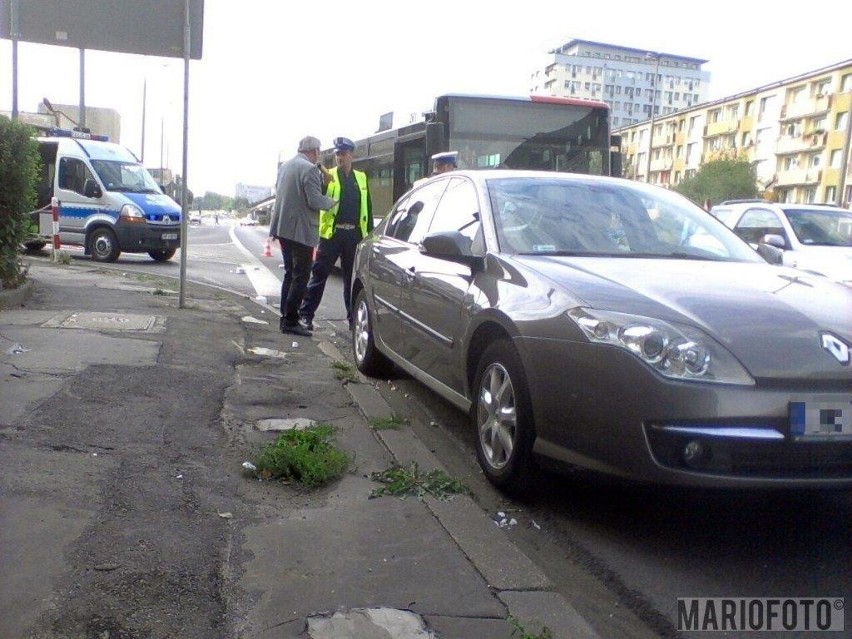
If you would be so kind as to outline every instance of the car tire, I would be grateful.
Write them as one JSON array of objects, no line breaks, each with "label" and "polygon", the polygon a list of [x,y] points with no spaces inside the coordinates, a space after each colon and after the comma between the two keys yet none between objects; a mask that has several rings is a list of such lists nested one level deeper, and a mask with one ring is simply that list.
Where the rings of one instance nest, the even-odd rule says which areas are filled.
[{"label": "car tire", "polygon": [[177,248],[171,248],[165,250],[149,251],[149,255],[154,261],[159,262],[165,262],[171,259],[175,255]]},{"label": "car tire", "polygon": [[517,351],[509,341],[504,339],[490,344],[485,350],[478,364],[474,384],[470,417],[476,432],[476,452],[479,463],[488,480],[494,485],[508,494],[519,495],[527,491],[533,481],[536,471],[532,450],[535,433],[526,377]]},{"label": "car tire", "polygon": [[94,261],[101,262],[113,262],[117,260],[120,254],[118,242],[115,233],[110,229],[105,227],[101,227],[93,231],[89,239],[89,243],[90,253]]},{"label": "car tire", "polygon": [[353,307],[353,319],[351,328],[352,334],[353,354],[356,366],[361,373],[373,377],[383,377],[392,370],[392,363],[376,349],[373,328],[373,319],[367,301],[367,291],[362,289],[357,295]]},{"label": "car tire", "polygon": [[42,250],[48,243],[41,241],[33,241],[31,242],[25,242],[24,245],[26,252],[37,252]]}]

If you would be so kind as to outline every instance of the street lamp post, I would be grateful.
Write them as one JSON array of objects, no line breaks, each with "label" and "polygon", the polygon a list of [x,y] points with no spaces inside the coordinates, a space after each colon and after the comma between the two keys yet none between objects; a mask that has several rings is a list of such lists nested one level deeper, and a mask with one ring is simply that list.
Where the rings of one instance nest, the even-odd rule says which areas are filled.
[{"label": "street lamp post", "polygon": [[647,52],[646,58],[655,58],[655,66],[654,73],[652,77],[652,97],[650,117],[649,145],[647,162],[646,177],[646,183],[650,183],[651,165],[652,159],[655,118],[657,75],[658,75],[660,60],[660,54],[655,52]]}]

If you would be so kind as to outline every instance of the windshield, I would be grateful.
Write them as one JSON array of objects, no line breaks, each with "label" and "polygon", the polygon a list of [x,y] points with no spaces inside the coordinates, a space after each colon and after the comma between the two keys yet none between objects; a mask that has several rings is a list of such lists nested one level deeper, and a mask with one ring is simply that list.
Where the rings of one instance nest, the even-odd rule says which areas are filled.
[{"label": "windshield", "polygon": [[454,96],[449,101],[449,148],[459,152],[459,162],[462,167],[474,169],[501,168],[544,170],[600,175],[609,175],[609,134],[608,113],[604,107],[497,99],[478,100],[474,98]]},{"label": "windshield", "polygon": [[824,246],[839,246],[848,247],[852,246],[852,213],[838,209],[787,209],[785,212],[793,231],[800,242],[805,245]]},{"label": "windshield", "polygon": [[507,253],[595,256],[683,258],[730,261],[763,261],[759,255],[720,222],[682,196],[660,188],[627,181],[606,181],[591,179],[560,179],[545,177],[520,177],[487,180],[500,250]]},{"label": "windshield", "polygon": [[107,190],[112,191],[143,193],[163,193],[150,174],[142,165],[134,163],[91,159],[91,164]]}]

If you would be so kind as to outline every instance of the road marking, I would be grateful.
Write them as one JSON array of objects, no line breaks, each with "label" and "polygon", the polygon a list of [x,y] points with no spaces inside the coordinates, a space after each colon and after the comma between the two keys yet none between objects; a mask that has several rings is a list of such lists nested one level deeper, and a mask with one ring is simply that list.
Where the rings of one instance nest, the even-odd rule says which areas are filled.
[{"label": "road marking", "polygon": [[259,296],[272,297],[278,297],[281,292],[281,281],[276,278],[266,267],[249,264],[242,264],[241,266],[253,287]]}]

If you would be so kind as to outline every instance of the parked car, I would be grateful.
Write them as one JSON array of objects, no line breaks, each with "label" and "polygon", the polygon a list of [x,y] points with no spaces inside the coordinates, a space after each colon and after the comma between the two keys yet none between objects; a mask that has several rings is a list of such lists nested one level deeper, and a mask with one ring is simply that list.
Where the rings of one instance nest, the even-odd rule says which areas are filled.
[{"label": "parked car", "polygon": [[783,264],[821,275],[852,286],[852,212],[830,205],[785,204],[760,201],[737,201],[714,206],[710,212],[756,249],[767,244],[781,250],[781,260]]},{"label": "parked car", "polygon": [[625,180],[568,174],[496,170],[451,172],[404,194],[377,228],[359,245],[352,283],[354,359],[361,373],[382,377],[394,364],[470,415],[479,463],[490,482],[509,491],[522,491],[531,480],[538,456],[628,479],[658,483],[723,487],[852,487],[852,290],[829,280],[768,263],[723,224],[681,196],[661,188]]},{"label": "parked car", "polygon": [[200,225],[202,222],[202,217],[200,212],[190,212],[189,217],[189,224]]}]

